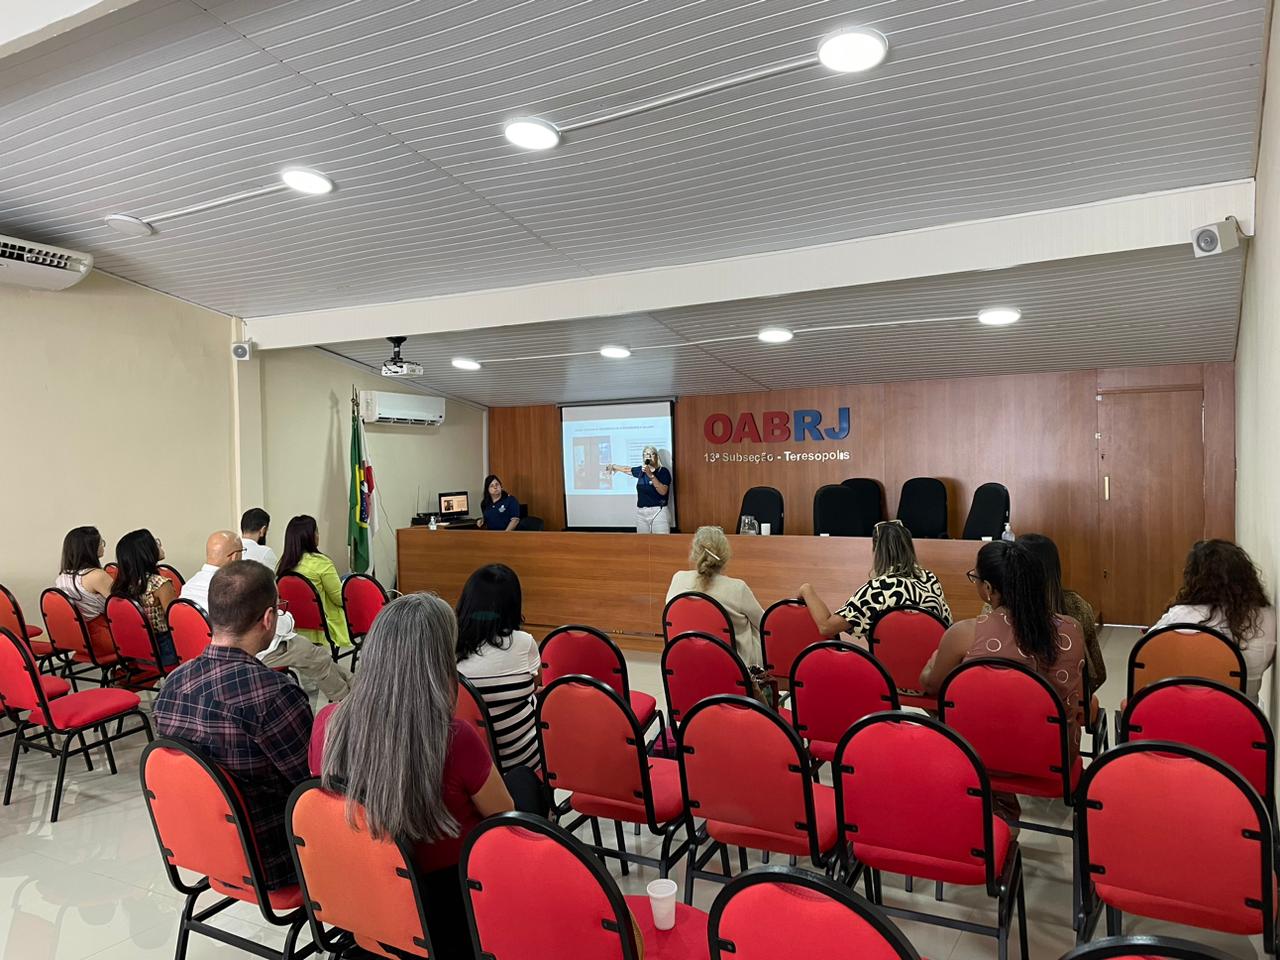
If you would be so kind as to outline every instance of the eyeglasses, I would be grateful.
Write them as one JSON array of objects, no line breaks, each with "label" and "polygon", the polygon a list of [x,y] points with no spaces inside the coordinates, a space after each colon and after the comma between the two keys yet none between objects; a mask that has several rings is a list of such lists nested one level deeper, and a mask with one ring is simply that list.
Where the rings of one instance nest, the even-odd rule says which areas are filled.
[{"label": "eyeglasses", "polygon": [[975,570],[971,570],[966,573],[966,576],[969,582],[976,584],[980,579],[976,569]]},{"label": "eyeglasses", "polygon": [[283,613],[287,612],[289,607],[289,600],[281,598],[277,600],[276,608],[278,612]]}]

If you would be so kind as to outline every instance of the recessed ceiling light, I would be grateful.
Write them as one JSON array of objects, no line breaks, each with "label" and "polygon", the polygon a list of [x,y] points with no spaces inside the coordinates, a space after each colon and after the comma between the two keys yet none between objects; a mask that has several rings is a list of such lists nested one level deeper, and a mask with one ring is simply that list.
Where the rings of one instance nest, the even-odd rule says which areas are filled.
[{"label": "recessed ceiling light", "polygon": [[534,117],[521,117],[509,121],[504,128],[504,133],[509,142],[518,147],[529,150],[546,150],[556,146],[562,141],[561,133],[554,123]]},{"label": "recessed ceiling light", "polygon": [[451,363],[453,367],[461,370],[474,371],[481,369],[481,363],[467,358],[457,357],[452,359]]},{"label": "recessed ceiling light", "polygon": [[281,171],[280,176],[285,185],[294,190],[305,194],[316,195],[329,194],[334,188],[334,183],[330,178],[316,171],[301,167],[288,167]]},{"label": "recessed ceiling light", "polygon": [[860,72],[872,69],[882,63],[888,53],[888,42],[884,35],[871,28],[856,28],[833,33],[822,40],[818,48],[818,56],[821,63],[830,70],[843,73]]},{"label": "recessed ceiling light", "polygon": [[601,348],[600,353],[603,357],[614,359],[622,359],[631,356],[631,351],[626,347],[614,345],[610,345]]},{"label": "recessed ceiling light", "polygon": [[794,334],[789,330],[782,327],[772,326],[761,329],[758,334],[758,338],[761,342],[774,344],[787,342],[793,339]]},{"label": "recessed ceiling light", "polygon": [[992,326],[1006,326],[1017,322],[1021,316],[1021,312],[1017,308],[1003,307],[982,309],[978,314],[978,319],[982,324]]},{"label": "recessed ceiling light", "polygon": [[112,214],[104,217],[104,223],[118,233],[130,237],[140,237],[149,236],[155,233],[155,228],[148,222],[137,217],[123,214]]}]

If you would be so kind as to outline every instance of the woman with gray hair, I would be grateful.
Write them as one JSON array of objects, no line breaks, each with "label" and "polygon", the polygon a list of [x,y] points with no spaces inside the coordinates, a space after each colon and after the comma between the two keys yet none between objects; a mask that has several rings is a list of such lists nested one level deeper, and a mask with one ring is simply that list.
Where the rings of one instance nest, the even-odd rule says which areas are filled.
[{"label": "woman with gray hair", "polygon": [[762,661],[759,627],[764,611],[745,581],[723,575],[724,570],[731,556],[730,544],[723,530],[717,526],[704,526],[697,529],[692,541],[689,561],[692,569],[673,574],[666,601],[683,592],[698,592],[710,596],[719,602],[728,613],[734,629],[736,651],[748,665],[760,665]]},{"label": "woman with gray hair", "polygon": [[670,532],[671,522],[669,499],[672,477],[669,469],[661,464],[659,452],[655,446],[649,445],[642,450],[642,465],[633,467],[609,463],[605,469],[606,474],[623,473],[637,478],[637,504],[636,527],[637,533],[651,533],[666,534]]}]

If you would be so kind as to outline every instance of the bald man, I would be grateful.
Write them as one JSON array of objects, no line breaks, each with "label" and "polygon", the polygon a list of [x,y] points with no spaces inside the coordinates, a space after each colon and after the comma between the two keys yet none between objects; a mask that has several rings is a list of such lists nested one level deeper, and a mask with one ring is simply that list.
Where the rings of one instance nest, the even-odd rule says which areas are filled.
[{"label": "bald man", "polygon": [[[318,688],[332,703],[344,699],[350,691],[352,677],[348,668],[334,663],[327,650],[296,635],[293,617],[286,610],[278,615],[275,635],[267,649],[257,656],[265,665],[274,668],[283,667],[295,670],[306,686]],[[243,546],[240,534],[227,530],[211,533],[206,543],[206,563],[182,586],[181,597],[196,604],[208,615],[210,582],[218,569],[243,557]]]}]

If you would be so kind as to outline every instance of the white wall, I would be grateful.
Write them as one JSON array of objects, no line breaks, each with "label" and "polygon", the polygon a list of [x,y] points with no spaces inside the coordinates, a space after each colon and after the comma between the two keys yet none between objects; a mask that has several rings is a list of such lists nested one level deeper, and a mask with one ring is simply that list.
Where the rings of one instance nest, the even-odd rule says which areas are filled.
[{"label": "white wall", "polygon": [[[1237,537],[1259,564],[1273,593],[1280,587],[1280,16],[1273,16],[1261,144],[1257,174],[1256,231],[1249,245],[1237,356]],[[1280,690],[1275,689],[1280,671],[1272,671],[1271,697],[1273,726],[1279,721]]]},{"label": "white wall", "polygon": [[[261,393],[262,481],[263,505],[273,517],[269,543],[279,552],[289,517],[304,513],[317,517],[322,551],[333,558],[341,573],[349,569],[347,534],[351,387],[405,393],[404,387],[338,360],[313,347],[259,353],[257,362]],[[449,399],[444,424],[438,427],[368,426],[366,432],[382,506],[381,527],[374,545],[375,574],[388,587],[395,581],[395,529],[408,525],[419,496],[423,511],[434,510],[438,492],[465,489],[478,498],[484,474],[483,410]],[[242,381],[247,384],[255,374],[249,364]],[[245,484],[246,497],[254,487],[251,476]],[[242,399],[242,411],[251,406]],[[259,505],[245,500],[243,507]]]},{"label": "white wall", "polygon": [[40,624],[38,596],[57,574],[62,539],[71,526],[97,525],[108,543],[108,559],[119,536],[144,525],[163,540],[169,561],[186,574],[200,567],[207,533],[229,524],[233,516],[231,319],[97,272],[74,287],[56,294],[0,285],[0,419],[3,426],[4,468],[0,475],[0,581],[15,592],[30,622]]}]

